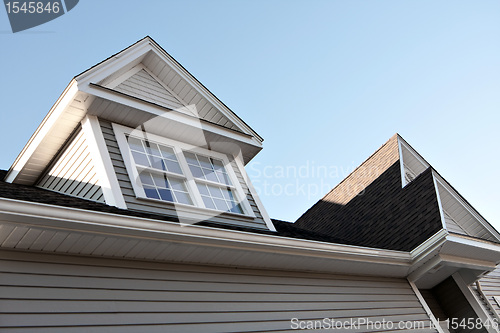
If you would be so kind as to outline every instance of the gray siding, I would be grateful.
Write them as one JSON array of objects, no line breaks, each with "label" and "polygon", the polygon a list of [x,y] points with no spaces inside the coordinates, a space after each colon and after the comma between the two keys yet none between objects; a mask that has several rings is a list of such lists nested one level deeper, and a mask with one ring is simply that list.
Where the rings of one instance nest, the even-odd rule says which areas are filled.
[{"label": "gray siding", "polygon": [[482,290],[486,297],[489,303],[498,316],[500,316],[500,307],[494,298],[495,296],[500,297],[500,267],[497,267],[494,271],[488,274],[480,279],[480,283]]},{"label": "gray siding", "polygon": [[159,83],[148,73],[143,69],[126,80],[113,89],[123,93],[170,108],[175,109],[182,108],[184,105],[174,96]]},{"label": "gray siding", "polygon": [[456,222],[449,214],[444,211],[443,210],[446,227],[449,232],[458,233],[456,234],[468,235],[466,231],[459,226]]},{"label": "gray siding", "polygon": [[[111,123],[100,119],[101,127],[110,155],[126,204],[129,209],[173,216],[177,216],[174,205],[166,202],[153,202],[155,201],[137,199],[128,175]],[[248,188],[240,171],[233,160],[231,164],[243,189],[247,194],[247,198],[251,206],[256,217],[252,219],[245,219],[229,214],[224,213],[210,218],[210,222],[227,224],[235,226],[255,228],[268,230],[260,212],[252,196],[248,191]]]},{"label": "gray siding", "polygon": [[[42,255],[10,254],[0,259],[0,331],[5,332],[145,332],[291,332],[291,317],[306,320],[365,318],[397,322],[402,321],[429,321],[428,317],[406,280],[352,276],[310,274],[293,272],[280,272],[219,268],[207,266],[156,264],[152,263]],[[367,327],[348,331],[367,332]],[[425,332],[436,332],[428,328]]]},{"label": "gray siding", "polygon": [[240,129],[230,120],[224,115],[210,102],[201,95],[196,88],[184,80],[181,76],[154,53],[150,53],[143,61],[143,64],[155,74],[159,80],[163,82],[167,86],[188,105],[195,105],[200,118],[201,118],[228,128],[240,131]]},{"label": "gray siding", "polygon": [[43,188],[70,195],[99,202],[104,202],[102,190],[99,185],[99,181],[83,132],[81,130],[75,134],[68,144],[56,158],[49,170],[41,179],[37,185]]}]

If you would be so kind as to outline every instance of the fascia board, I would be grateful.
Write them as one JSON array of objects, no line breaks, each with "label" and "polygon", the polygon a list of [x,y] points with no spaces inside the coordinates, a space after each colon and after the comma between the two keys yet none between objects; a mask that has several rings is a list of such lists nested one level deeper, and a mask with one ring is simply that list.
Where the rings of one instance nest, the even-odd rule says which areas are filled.
[{"label": "fascia board", "polygon": [[427,168],[431,166],[412,146],[403,138],[398,134],[397,133],[398,141],[402,147],[406,148],[415,158]]},{"label": "fascia board", "polygon": [[9,170],[5,179],[6,182],[14,182],[17,176],[26,164],[33,153],[39,146],[42,141],[64,112],[66,108],[73,100],[78,92],[78,86],[76,81],[72,80],[56,102],[42,121],[21,152],[18,156]]},{"label": "fascia board", "polygon": [[427,256],[427,255],[443,245],[446,240],[446,238],[449,234],[446,229],[441,229],[436,233],[420,245],[410,252],[412,260],[416,262]]},{"label": "fascia board", "polygon": [[[411,281],[415,281],[440,265],[459,267],[466,267],[479,270],[492,271],[500,260],[500,245],[491,242],[474,240],[449,234],[446,230],[442,229],[419,247],[411,252],[412,266],[408,277]],[[455,243],[468,246],[498,253],[498,261],[496,262],[483,260],[485,258],[470,258],[460,257],[453,253],[448,253],[448,246]]]},{"label": "fascia board", "polygon": [[469,246],[499,253],[499,262],[500,260],[500,244],[482,240],[476,240],[466,237],[467,236],[462,237],[458,235],[453,234],[451,234],[447,236],[447,241],[460,244]]},{"label": "fascia board", "polygon": [[106,60],[92,68],[75,77],[75,79],[79,84],[79,86],[84,86],[90,83],[97,83],[106,78],[130,63],[144,55],[153,49],[148,39],[144,39],[131,47],[124,50]]},{"label": "fascia board", "polygon": [[406,252],[376,249],[353,246],[287,238],[283,237],[199,226],[192,226],[184,227],[177,223],[84,210],[2,198],[0,198],[0,214],[5,222],[69,229],[73,228],[79,231],[93,231],[104,234],[103,228],[109,229],[110,234],[124,232],[133,235],[137,233],[145,233],[152,238],[167,238],[192,244],[200,244],[228,248],[241,249],[263,252],[357,261],[358,262],[379,263],[407,267],[410,263],[410,255]]},{"label": "fascia board", "polygon": [[127,96],[119,92],[115,92],[104,87],[95,84],[91,84],[81,88],[81,91],[97,97],[128,106],[135,109],[149,113],[154,116],[159,116],[183,123],[204,130],[223,136],[260,148],[262,148],[262,144],[256,140],[256,138],[249,135],[232,130],[223,127],[198,118],[145,101],[135,98]]}]

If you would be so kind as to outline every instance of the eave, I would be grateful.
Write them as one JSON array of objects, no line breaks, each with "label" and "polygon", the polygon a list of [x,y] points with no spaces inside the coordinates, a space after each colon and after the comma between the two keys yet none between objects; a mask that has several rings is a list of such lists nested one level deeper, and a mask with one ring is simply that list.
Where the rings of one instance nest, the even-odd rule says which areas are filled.
[{"label": "eave", "polygon": [[466,283],[469,284],[477,280],[486,274],[494,270],[500,262],[500,245],[496,243],[457,234],[451,234],[443,229],[430,238],[429,240],[411,252],[413,262],[408,278],[420,288],[427,289],[431,288],[457,272],[461,272],[461,275],[467,279]]},{"label": "eave", "polygon": [[[405,277],[411,264],[409,253],[288,238],[277,236],[198,226],[182,226],[176,223],[105,213],[0,198],[0,212],[1,228],[5,232],[0,240],[1,249],[14,250],[60,253],[75,255],[97,255],[111,258],[134,259],[243,267],[279,270],[295,270],[316,272]],[[85,250],[74,247],[81,239],[85,239]],[[135,244],[129,252],[123,254],[123,248]],[[88,248],[89,244],[95,244],[94,248]]]}]

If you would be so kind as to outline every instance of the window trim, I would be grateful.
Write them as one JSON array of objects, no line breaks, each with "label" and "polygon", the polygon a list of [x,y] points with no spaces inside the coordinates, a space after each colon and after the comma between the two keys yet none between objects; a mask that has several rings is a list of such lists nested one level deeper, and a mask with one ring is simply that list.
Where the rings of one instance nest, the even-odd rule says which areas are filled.
[{"label": "window trim", "polygon": [[[255,218],[255,214],[239,181],[228,158],[225,154],[195,146],[168,138],[145,132],[114,123],[112,125],[119,148],[136,197],[137,199],[150,201],[175,206],[175,210],[186,212],[192,211],[198,213],[219,214],[228,214],[242,217]],[[167,201],[147,197],[139,177],[138,167],[146,170],[150,169],[161,173],[163,171],[137,165],[133,159],[130,148],[126,139],[126,135],[130,135],[168,146],[173,148],[182,171],[183,175],[176,175],[177,177],[185,179],[187,190],[193,202],[193,205]],[[207,157],[212,157],[223,161],[224,166],[232,184],[233,185],[227,185],[203,179],[198,179],[193,176],[183,153],[183,151],[187,151]],[[196,185],[197,180],[201,183],[222,187],[228,187],[232,189],[236,198],[244,213],[237,213],[229,211],[224,211],[205,207],[202,197]],[[169,171],[164,173],[168,175]]]}]

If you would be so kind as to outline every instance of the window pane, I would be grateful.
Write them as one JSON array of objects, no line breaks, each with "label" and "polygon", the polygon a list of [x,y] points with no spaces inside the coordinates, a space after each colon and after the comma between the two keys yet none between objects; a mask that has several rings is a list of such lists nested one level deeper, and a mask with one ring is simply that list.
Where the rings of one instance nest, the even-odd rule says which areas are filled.
[{"label": "window pane", "polygon": [[216,171],[216,174],[219,180],[219,182],[227,185],[231,185],[231,183],[227,174],[223,173],[219,171]]},{"label": "window pane", "polygon": [[142,183],[142,184],[153,185],[154,185],[153,181],[149,172],[141,172],[139,175],[140,179]]},{"label": "window pane", "polygon": [[225,199],[230,201],[234,201],[234,198],[231,190],[229,189],[221,189],[222,191],[222,193]]},{"label": "window pane", "polygon": [[231,207],[230,211],[236,213],[243,214],[243,211],[240,205],[241,204],[236,204]]},{"label": "window pane", "polygon": [[208,186],[209,192],[210,190],[210,195],[215,198],[223,198],[223,196],[220,188],[211,186]]},{"label": "window pane", "polygon": [[151,162],[151,166],[156,169],[161,170],[167,170],[165,165],[162,160],[158,157],[154,156],[149,156],[149,158]]},{"label": "window pane", "polygon": [[212,168],[212,166],[210,162],[209,158],[208,158],[204,156],[197,155],[199,161],[201,166],[205,168],[213,169]]},{"label": "window pane", "polygon": [[149,147],[147,149],[148,154],[150,154],[156,156],[161,157],[160,151],[157,144],[153,143],[147,142],[147,144]]},{"label": "window pane", "polygon": [[168,179],[172,189],[179,191],[187,192],[186,187],[183,181],[172,177]]},{"label": "window pane", "polygon": [[205,178],[203,173],[200,167],[198,167],[190,165],[191,166],[189,166],[192,173],[195,178],[199,178],[203,179]]},{"label": "window pane", "polygon": [[167,158],[173,160],[177,160],[176,156],[172,148],[160,145],[160,149],[162,154],[164,158]]},{"label": "window pane", "polygon": [[132,137],[128,137],[128,141],[129,147],[133,150],[144,152],[144,148],[142,144],[141,140]]},{"label": "window pane", "polygon": [[158,191],[162,200],[173,202],[174,200],[171,191],[168,189],[163,189],[159,188]]},{"label": "window pane", "polygon": [[203,168],[202,170],[205,176],[205,179],[216,182],[220,182],[219,181],[217,177],[213,171],[214,170]]},{"label": "window pane", "polygon": [[225,172],[225,169],[223,164],[222,161],[215,159],[211,158],[211,160],[215,170],[220,170],[224,172]]},{"label": "window pane", "polygon": [[192,204],[192,202],[188,194],[184,192],[176,191],[174,191],[176,199],[177,199],[176,201],[180,203],[187,204]]},{"label": "window pane", "polygon": [[197,184],[197,186],[201,194],[201,195],[210,196],[210,192],[208,190],[206,185],[204,184]]},{"label": "window pane", "polygon": [[144,186],[144,190],[146,195],[148,198],[152,198],[159,199],[159,196],[155,188],[153,187],[148,186]]},{"label": "window pane", "polygon": [[165,188],[169,188],[169,185],[166,176],[162,175],[159,175],[153,174],[153,178],[156,186]]},{"label": "window pane", "polygon": [[184,152],[185,157],[188,163],[194,165],[199,165],[198,160],[196,158],[195,154],[188,152]]},{"label": "window pane", "polygon": [[228,211],[229,210],[228,206],[224,200],[215,198],[213,199],[218,210],[224,211]]},{"label": "window pane", "polygon": [[167,170],[170,172],[181,174],[182,174],[182,171],[177,161],[172,161],[167,159],[163,161],[166,165]]},{"label": "window pane", "polygon": [[216,209],[216,208],[211,198],[203,196],[204,197],[202,197],[206,208]]},{"label": "window pane", "polygon": [[133,151],[132,152],[132,153],[135,163],[139,165],[146,166],[150,166],[149,161],[146,155],[144,154]]}]

